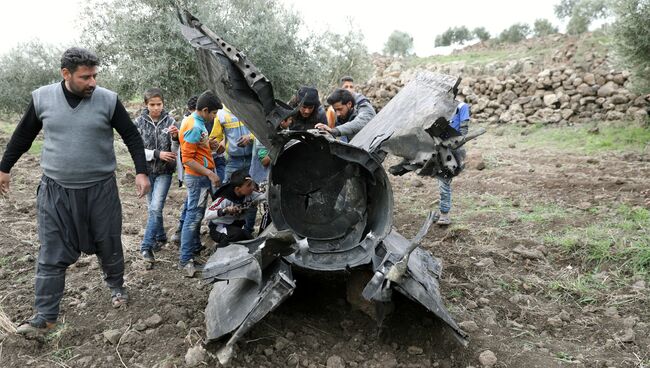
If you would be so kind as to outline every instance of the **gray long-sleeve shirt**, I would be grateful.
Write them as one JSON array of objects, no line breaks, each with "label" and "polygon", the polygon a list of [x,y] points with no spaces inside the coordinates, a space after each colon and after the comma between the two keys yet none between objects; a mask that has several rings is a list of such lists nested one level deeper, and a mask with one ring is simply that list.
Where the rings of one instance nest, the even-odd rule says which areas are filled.
[{"label": "gray long-sleeve shirt", "polygon": [[350,141],[376,114],[375,109],[364,95],[356,94],[355,97],[355,105],[345,121],[340,121],[337,117],[337,125],[333,130],[334,135],[339,136],[346,136]]}]

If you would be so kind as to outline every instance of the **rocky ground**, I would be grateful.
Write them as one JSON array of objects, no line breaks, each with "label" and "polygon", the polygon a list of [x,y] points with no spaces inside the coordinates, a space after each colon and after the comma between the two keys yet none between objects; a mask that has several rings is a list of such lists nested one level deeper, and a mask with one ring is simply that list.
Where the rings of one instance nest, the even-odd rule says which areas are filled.
[{"label": "rocky ground", "polygon": [[[345,277],[325,278],[296,274],[298,288],[293,296],[240,340],[232,367],[559,367],[648,367],[650,363],[650,309],[648,229],[650,225],[650,152],[646,142],[645,149],[602,150],[588,153],[580,149],[537,144],[537,139],[553,127],[533,133],[523,129],[490,126],[488,134],[471,143],[468,169],[454,181],[454,225],[447,228],[433,227],[422,245],[444,261],[442,293],[452,315],[471,336],[467,349],[456,343],[447,329],[431,314],[403,298],[397,298],[386,334],[377,337],[374,321],[346,302]],[[146,271],[137,251],[146,218],[146,203],[136,198],[127,154],[120,149],[119,181],[124,212],[123,238],[131,303],[127,309],[113,310],[95,258],[85,255],[68,271],[59,329],[41,340],[27,340],[10,333],[0,333],[0,367],[154,367],[218,366],[214,354],[221,343],[204,345],[204,310],[210,287],[183,277],[176,267],[177,251],[172,246],[159,253],[156,268]],[[14,169],[11,196],[0,199],[0,311],[13,322],[19,322],[32,314],[34,269],[38,248],[35,219],[35,188],[40,174],[37,156],[25,155]],[[437,199],[437,183],[432,179],[408,175],[391,178],[395,196],[395,228],[412,237]],[[165,211],[167,229],[173,228],[183,196],[183,189],[173,187]],[[7,135],[0,138],[4,148]]]}]

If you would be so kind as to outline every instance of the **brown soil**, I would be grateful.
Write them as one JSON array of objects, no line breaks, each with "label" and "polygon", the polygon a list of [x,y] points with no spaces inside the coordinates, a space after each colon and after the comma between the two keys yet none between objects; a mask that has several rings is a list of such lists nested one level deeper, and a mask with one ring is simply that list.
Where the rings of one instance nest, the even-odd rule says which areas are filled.
[{"label": "brown soil", "polygon": [[[469,332],[472,340],[466,349],[455,342],[448,330],[433,315],[402,297],[397,297],[385,334],[378,335],[373,320],[346,302],[344,277],[324,278],[296,274],[298,288],[292,297],[253,329],[239,343],[232,367],[456,367],[481,366],[479,355],[489,349],[497,356],[496,367],[641,367],[650,360],[650,332],[649,289],[632,288],[635,279],[625,278],[589,303],[551,293],[549,283],[573,272],[587,272],[588,265],[576,256],[549,247],[544,241],[544,234],[571,226],[582,226],[607,218],[608,210],[620,204],[649,207],[650,166],[647,154],[568,154],[546,149],[509,146],[510,138],[489,133],[470,145],[470,167],[454,181],[454,225],[448,228],[433,227],[422,245],[444,261],[441,289],[447,306],[457,322],[474,321],[478,329]],[[131,303],[127,309],[113,310],[95,257],[84,256],[68,270],[59,331],[43,340],[27,340],[12,334],[0,334],[0,367],[183,367],[187,350],[204,339],[204,314],[210,286],[184,278],[176,268],[177,252],[172,246],[158,254],[156,268],[146,271],[137,251],[146,219],[146,201],[135,198],[131,170],[122,166],[118,171],[123,209],[123,238]],[[14,169],[10,197],[0,199],[0,308],[15,324],[32,315],[34,269],[39,247],[35,219],[35,190],[40,174],[37,157],[25,155]],[[395,201],[395,227],[407,237],[415,234],[429,209],[435,208],[437,181],[409,174],[392,178]],[[540,222],[522,221],[516,213],[531,212],[537,204],[554,204],[574,215]],[[165,210],[167,229],[174,228],[185,190],[173,186]],[[503,212],[472,211],[493,197],[513,204]],[[527,259],[512,251],[518,246],[543,253],[540,259]],[[102,332],[119,328],[123,337],[115,345],[107,341]],[[208,344],[206,366],[219,366],[213,354],[221,344]],[[155,313],[162,317],[162,322],[148,325],[143,322]],[[488,165],[483,171],[471,168],[482,159]],[[632,340],[620,337],[629,328],[635,333]],[[481,262],[488,257],[494,265]]]}]

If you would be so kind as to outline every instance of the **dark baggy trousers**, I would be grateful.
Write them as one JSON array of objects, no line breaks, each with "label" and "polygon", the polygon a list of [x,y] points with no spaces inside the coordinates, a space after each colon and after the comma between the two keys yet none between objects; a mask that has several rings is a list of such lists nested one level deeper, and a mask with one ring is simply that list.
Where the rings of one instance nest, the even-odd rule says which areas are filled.
[{"label": "dark baggy trousers", "polygon": [[120,288],[123,284],[124,262],[121,238],[122,217],[120,201],[115,176],[83,189],[72,189],[64,188],[48,177],[42,176],[37,195],[38,229],[40,245],[35,284],[35,305],[38,315],[51,322],[56,321],[59,313],[59,305],[63,294],[67,267],[76,262],[82,252],[86,254],[96,254],[104,274],[104,279],[110,288]]}]

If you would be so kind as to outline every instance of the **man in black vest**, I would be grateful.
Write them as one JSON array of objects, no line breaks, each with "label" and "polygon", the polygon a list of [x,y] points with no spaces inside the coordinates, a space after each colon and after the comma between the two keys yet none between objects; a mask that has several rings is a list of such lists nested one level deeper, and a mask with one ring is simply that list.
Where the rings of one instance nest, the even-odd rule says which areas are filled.
[{"label": "man in black vest", "polygon": [[123,284],[124,262],[121,238],[122,214],[115,175],[116,161],[113,145],[113,128],[120,134],[128,148],[136,168],[135,184],[138,196],[143,197],[150,189],[142,140],[138,131],[115,93],[96,85],[98,58],[92,53],[82,48],[72,48],[65,51],[61,60],[62,82],[42,87],[32,93],[32,100],[13,134],[0,163],[0,194],[8,195],[11,177],[10,169],[29,148],[40,131],[44,130],[44,142],[41,157],[42,178],[37,191],[38,227],[40,245],[35,284],[35,306],[37,313],[19,326],[17,332],[28,336],[45,332],[55,326],[59,312],[59,305],[64,291],[66,268],[76,262],[81,253],[96,254],[111,292],[112,306],[119,307],[127,303],[128,297]]}]

